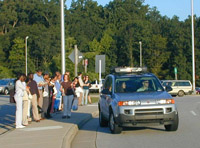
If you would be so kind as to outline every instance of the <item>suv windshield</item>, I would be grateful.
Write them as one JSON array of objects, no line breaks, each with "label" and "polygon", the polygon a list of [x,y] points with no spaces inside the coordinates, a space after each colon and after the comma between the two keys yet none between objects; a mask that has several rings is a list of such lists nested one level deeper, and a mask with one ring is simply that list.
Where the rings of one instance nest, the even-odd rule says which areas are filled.
[{"label": "suv windshield", "polygon": [[130,93],[139,92],[156,91],[164,91],[163,87],[161,85],[158,80],[154,77],[146,76],[138,76],[136,77],[117,77],[115,80],[115,93]]}]

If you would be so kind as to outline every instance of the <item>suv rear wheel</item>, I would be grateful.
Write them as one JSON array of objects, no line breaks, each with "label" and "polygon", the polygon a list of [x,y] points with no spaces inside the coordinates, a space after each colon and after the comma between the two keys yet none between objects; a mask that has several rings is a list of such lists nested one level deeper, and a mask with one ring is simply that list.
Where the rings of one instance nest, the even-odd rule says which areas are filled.
[{"label": "suv rear wheel", "polygon": [[115,121],[113,112],[111,110],[109,118],[109,127],[111,131],[112,134],[120,134],[122,130],[122,127],[119,127],[116,123]]},{"label": "suv rear wheel", "polygon": [[178,128],[179,120],[178,113],[175,117],[173,124],[167,125],[165,125],[166,132],[167,131],[176,131]]}]

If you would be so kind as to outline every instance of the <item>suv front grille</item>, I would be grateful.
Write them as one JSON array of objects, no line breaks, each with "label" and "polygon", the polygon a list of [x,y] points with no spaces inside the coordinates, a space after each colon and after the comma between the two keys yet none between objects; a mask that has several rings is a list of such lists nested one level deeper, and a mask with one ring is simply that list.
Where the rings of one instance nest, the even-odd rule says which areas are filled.
[{"label": "suv front grille", "polygon": [[157,108],[153,109],[136,109],[135,111],[135,115],[139,116],[148,115],[160,115],[164,114],[164,112],[162,108]]}]

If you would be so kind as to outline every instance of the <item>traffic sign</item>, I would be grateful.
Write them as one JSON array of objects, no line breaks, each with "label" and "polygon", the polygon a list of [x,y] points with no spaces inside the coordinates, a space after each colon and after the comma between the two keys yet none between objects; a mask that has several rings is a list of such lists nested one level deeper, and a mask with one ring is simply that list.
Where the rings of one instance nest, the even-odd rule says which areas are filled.
[{"label": "traffic sign", "polygon": [[[75,50],[72,51],[72,52],[68,57],[74,64],[75,62]],[[78,63],[82,60],[84,56],[83,57],[83,53],[81,53],[78,49]]]}]

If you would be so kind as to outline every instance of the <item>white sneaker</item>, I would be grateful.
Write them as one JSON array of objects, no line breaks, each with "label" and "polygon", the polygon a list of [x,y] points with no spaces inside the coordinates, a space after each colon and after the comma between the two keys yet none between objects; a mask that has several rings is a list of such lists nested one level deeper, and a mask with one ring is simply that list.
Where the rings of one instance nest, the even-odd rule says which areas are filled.
[{"label": "white sneaker", "polygon": [[26,127],[22,125],[20,126],[16,126],[16,129],[23,128],[24,128]]}]

